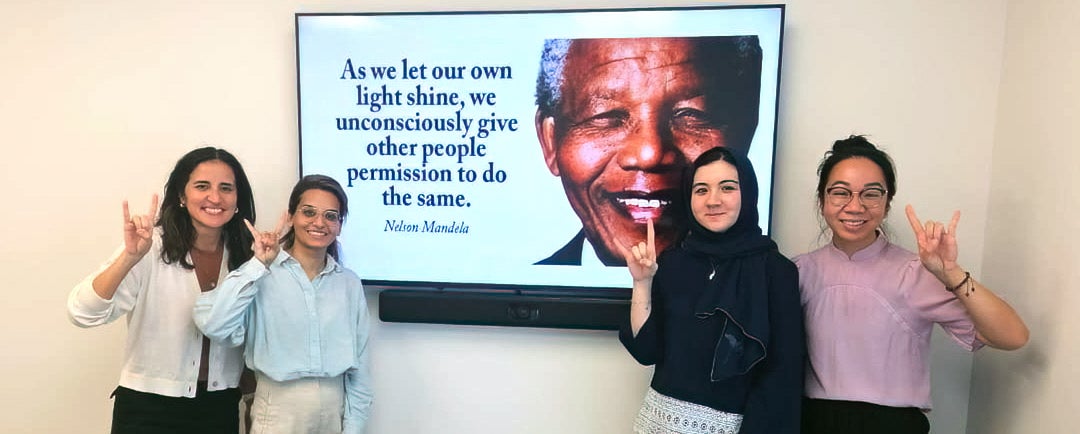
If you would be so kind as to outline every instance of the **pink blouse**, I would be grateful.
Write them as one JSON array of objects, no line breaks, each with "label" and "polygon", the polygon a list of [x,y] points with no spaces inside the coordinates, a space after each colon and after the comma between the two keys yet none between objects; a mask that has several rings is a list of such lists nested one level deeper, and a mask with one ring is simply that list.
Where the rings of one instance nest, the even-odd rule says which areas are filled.
[{"label": "pink blouse", "polygon": [[873,244],[855,253],[851,258],[831,244],[793,259],[798,268],[802,301],[805,314],[808,355],[805,394],[811,398],[868,402],[891,407],[917,407],[928,411],[931,407],[929,357],[931,332],[936,322],[963,348],[973,351],[983,346],[976,338],[974,325],[961,302],[935,277],[923,267],[916,254],[890,243],[881,234]]}]

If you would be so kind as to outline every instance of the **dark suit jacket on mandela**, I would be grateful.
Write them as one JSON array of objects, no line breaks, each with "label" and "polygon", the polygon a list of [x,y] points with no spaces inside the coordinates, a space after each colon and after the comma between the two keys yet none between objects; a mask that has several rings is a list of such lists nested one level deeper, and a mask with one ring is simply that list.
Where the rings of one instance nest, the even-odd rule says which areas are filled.
[{"label": "dark suit jacket on mandela", "polygon": [[536,265],[569,265],[580,266],[582,261],[582,253],[585,237],[583,229],[565,245],[549,257],[533,264]]}]

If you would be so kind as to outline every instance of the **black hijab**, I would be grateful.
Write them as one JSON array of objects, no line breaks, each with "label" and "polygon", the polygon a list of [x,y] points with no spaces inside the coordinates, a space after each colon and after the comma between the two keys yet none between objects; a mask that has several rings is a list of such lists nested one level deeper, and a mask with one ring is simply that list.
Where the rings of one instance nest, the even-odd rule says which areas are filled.
[{"label": "black hijab", "polygon": [[[768,296],[768,258],[778,247],[769,237],[762,235],[757,208],[758,190],[757,179],[752,166],[745,157],[739,157],[724,148],[714,148],[700,155],[684,176],[683,191],[689,229],[682,243],[683,248],[695,255],[705,258],[711,266],[709,274],[703,277],[706,287],[695,306],[695,315],[704,320],[720,313],[724,322],[722,335],[715,347],[711,380],[718,381],[749,372],[755,365],[766,357],[769,339]],[[693,176],[698,168],[721,160],[735,166],[739,179],[741,198],[741,208],[736,222],[724,232],[713,232],[702,226],[693,216],[690,203]]]}]

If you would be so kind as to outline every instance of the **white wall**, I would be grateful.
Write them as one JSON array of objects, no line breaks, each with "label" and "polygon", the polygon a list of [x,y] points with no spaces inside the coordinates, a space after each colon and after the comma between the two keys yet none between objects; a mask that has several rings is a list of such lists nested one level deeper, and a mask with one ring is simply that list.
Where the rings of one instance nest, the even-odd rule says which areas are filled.
[{"label": "white wall", "polygon": [[1075,26],[1080,19],[1080,6],[1077,2],[1016,0],[1009,2],[1003,74],[996,127],[984,264],[985,280],[996,287],[1009,288],[1010,299],[1029,323],[1032,339],[1024,351],[1006,354],[980,354],[976,356],[971,398],[972,414],[969,433],[1076,433],[1080,400],[1075,390],[1080,376],[1080,342],[1074,333],[1080,333],[1080,318],[1074,312],[1080,304],[1080,254],[1076,250],[1080,232],[1080,193],[1079,148],[1080,123],[1080,59],[1075,55],[1080,38]]},{"label": "white wall", "polygon": [[[138,210],[160,186],[176,158],[198,144],[216,144],[237,153],[252,179],[261,216],[277,215],[297,174],[293,12],[445,9],[451,4],[419,0],[354,2],[281,0],[200,2],[119,1],[0,1],[0,122],[6,154],[0,172],[8,193],[1,219],[7,248],[0,252],[0,266],[9,283],[0,337],[0,366],[8,375],[0,394],[0,433],[107,432],[111,403],[106,396],[116,384],[125,326],[118,324],[91,330],[77,329],[66,321],[63,304],[70,288],[119,244],[120,200],[130,198]],[[911,201],[924,217],[943,219],[956,207],[965,212],[961,225],[961,263],[980,274],[990,186],[991,151],[1002,152],[1003,141],[994,137],[1005,35],[1005,0],[874,2],[855,0],[788,1],[776,183],[775,235],[785,253],[796,254],[817,246],[818,225],[812,203],[815,164],[832,140],[851,133],[867,133],[891,152],[900,169],[899,206]],[[634,363],[610,332],[393,324],[380,324],[373,330],[377,397],[370,433],[616,433],[628,431],[651,372]],[[950,345],[940,345],[935,355],[935,432],[965,432],[970,357]],[[483,1],[454,3],[457,9],[524,9],[649,6],[646,1]],[[1008,355],[987,352],[979,360],[1017,360],[1005,370],[1021,369],[1038,349],[1059,342],[1037,341],[1036,350]],[[901,212],[889,219],[901,244],[912,245]],[[1042,299],[1046,306],[1064,306],[1068,292],[1056,285],[1060,295]],[[1007,287],[1008,274],[987,272],[986,282]],[[1010,24],[1009,30],[1040,25],[1034,17]],[[1003,219],[1013,208],[999,201],[993,207]],[[988,237],[995,247],[1018,242]],[[994,376],[979,382],[980,387],[999,383]],[[1041,201],[1044,219],[1052,205]],[[1043,172],[1020,166],[1032,176]],[[1019,125],[1013,136],[1027,136]]]}]

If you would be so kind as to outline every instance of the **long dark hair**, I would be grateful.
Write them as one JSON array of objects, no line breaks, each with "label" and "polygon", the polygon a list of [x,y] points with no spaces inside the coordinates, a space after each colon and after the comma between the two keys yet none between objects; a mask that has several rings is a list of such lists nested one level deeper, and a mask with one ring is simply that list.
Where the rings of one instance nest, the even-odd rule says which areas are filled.
[{"label": "long dark hair", "polygon": [[[348,212],[348,199],[341,185],[334,179],[324,175],[314,174],[305,176],[295,185],[290,195],[288,206],[288,212],[290,216],[295,214],[302,194],[308,190],[317,189],[333,194],[339,202],[340,223],[343,224]],[[281,239],[285,249],[291,249],[295,241],[294,229],[290,227],[288,231]],[[339,260],[339,244],[336,238],[327,248],[328,252],[335,260]]]},{"label": "long dark hair", "polygon": [[202,147],[189,152],[178,160],[165,185],[160,214],[156,225],[162,228],[162,245],[161,260],[167,264],[177,263],[185,269],[194,269],[194,265],[187,260],[187,254],[193,246],[197,235],[189,213],[181,205],[181,198],[192,173],[199,164],[209,161],[220,161],[226,164],[232,169],[236,184],[238,211],[222,229],[222,236],[229,253],[228,268],[232,270],[237,268],[252,257],[251,245],[252,239],[242,220],[247,219],[254,224],[256,216],[254,201],[250,184],[240,163],[232,154],[223,149],[211,147]]}]

